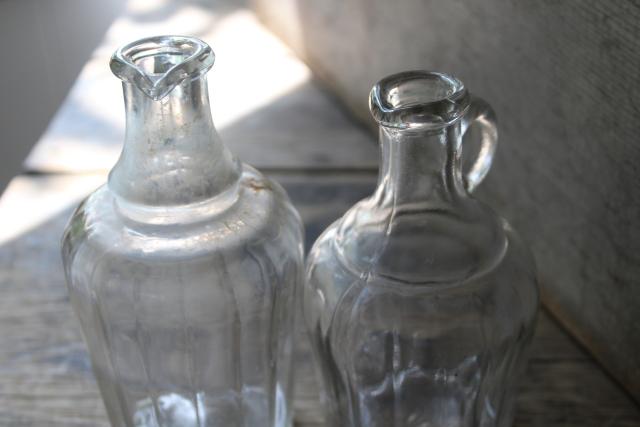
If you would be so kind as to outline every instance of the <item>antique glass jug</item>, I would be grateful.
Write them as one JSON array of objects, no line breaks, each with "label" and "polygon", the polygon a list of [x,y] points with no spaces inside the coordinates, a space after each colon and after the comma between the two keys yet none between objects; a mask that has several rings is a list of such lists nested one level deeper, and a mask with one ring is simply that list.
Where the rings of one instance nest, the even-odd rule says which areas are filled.
[{"label": "antique glass jug", "polygon": [[295,288],[303,276],[302,224],[282,187],[234,158],[219,139],[211,119],[205,75],[215,60],[210,47],[196,38],[165,36],[140,40],[118,50],[111,59],[111,69],[123,82],[126,113],[125,147],[106,184],[80,203],[65,232],[62,249],[71,301],[80,321],[111,424],[115,427],[282,427],[291,425],[292,350]]},{"label": "antique glass jug", "polygon": [[[515,380],[524,363],[524,354],[532,335],[538,300],[535,268],[531,256],[510,226],[487,206],[468,194],[488,172],[497,139],[494,115],[487,103],[470,96],[459,79],[439,73],[417,71],[392,75],[379,82],[370,93],[371,113],[380,126],[381,164],[377,188],[372,196],[355,205],[318,238],[308,258],[304,313],[320,363],[331,426],[386,427],[505,427],[512,421]],[[461,174],[461,138],[472,123],[481,133],[479,155],[467,175]]]}]

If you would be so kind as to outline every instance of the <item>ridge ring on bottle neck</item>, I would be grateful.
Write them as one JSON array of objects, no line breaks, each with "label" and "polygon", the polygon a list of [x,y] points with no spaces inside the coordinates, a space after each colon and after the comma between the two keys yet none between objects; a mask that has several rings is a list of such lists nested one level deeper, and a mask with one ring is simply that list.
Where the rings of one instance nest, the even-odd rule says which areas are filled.
[{"label": "ridge ring on bottle neck", "polygon": [[381,126],[399,129],[436,129],[449,126],[464,116],[470,104],[470,96],[463,83],[455,77],[443,73],[420,70],[402,72],[388,76],[379,81],[370,92],[369,105],[372,116]]}]

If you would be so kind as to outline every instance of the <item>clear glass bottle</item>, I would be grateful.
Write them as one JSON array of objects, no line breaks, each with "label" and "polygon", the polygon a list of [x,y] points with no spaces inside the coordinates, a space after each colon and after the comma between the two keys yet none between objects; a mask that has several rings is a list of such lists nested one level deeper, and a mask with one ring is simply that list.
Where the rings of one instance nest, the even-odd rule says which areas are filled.
[{"label": "clear glass bottle", "polygon": [[291,425],[292,345],[295,289],[303,274],[302,223],[282,187],[235,159],[220,141],[211,119],[205,73],[213,66],[214,56],[209,46],[196,38],[165,36],[140,40],[118,50],[111,59],[111,69],[123,82],[126,113],[126,135],[123,151],[106,184],[84,200],[76,210],[64,234],[62,250],[71,300],[89,347],[93,368],[113,427],[282,427]]},{"label": "clear glass bottle", "polygon": [[[379,124],[382,161],[376,193],[357,204],[320,236],[308,257],[305,296],[305,316],[321,367],[332,426],[385,427],[481,427],[511,425],[516,378],[525,361],[523,356],[532,335],[538,302],[535,268],[531,256],[508,224],[488,207],[468,194],[488,172],[497,139],[494,114],[486,103],[470,96],[460,81],[444,74],[419,71],[392,75],[379,82],[371,91],[370,106],[372,114]],[[465,177],[461,172],[460,149],[463,135],[472,123],[482,134],[478,158]]]}]

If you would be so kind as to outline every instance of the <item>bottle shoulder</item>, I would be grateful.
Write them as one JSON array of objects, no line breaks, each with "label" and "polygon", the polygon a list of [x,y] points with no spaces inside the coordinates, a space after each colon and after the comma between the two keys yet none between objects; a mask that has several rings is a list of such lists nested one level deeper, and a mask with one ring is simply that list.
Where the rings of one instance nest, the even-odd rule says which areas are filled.
[{"label": "bottle shoulder", "polygon": [[455,209],[431,206],[403,207],[385,210],[370,206],[370,200],[366,199],[357,204],[340,219],[333,223],[318,239],[310,252],[308,266],[312,268],[334,265],[348,273],[349,281],[358,280],[402,286],[422,285],[426,288],[441,289],[470,283],[491,275],[505,267],[518,269],[535,280],[535,265],[532,255],[508,222],[483,203],[472,200],[471,208]]},{"label": "bottle shoulder", "polygon": [[[406,272],[402,277],[380,274],[374,259],[372,266],[355,263],[347,257],[354,254],[345,254],[344,236],[340,236],[341,221],[336,221],[316,242],[309,255],[307,263],[305,295],[305,315],[308,325],[314,329],[318,328],[325,337],[331,329],[354,328],[363,321],[372,325],[393,320],[398,325],[410,324],[418,318],[438,322],[449,318],[450,328],[470,317],[492,319],[486,321],[509,335],[524,323],[530,324],[535,315],[539,301],[539,293],[534,263],[527,249],[506,221],[501,223],[506,243],[503,250],[488,268],[445,280],[437,280],[425,269]],[[435,273],[440,279],[442,275],[441,269]],[[417,256],[420,251],[414,247]]]},{"label": "bottle shoulder", "polygon": [[248,245],[255,247],[268,245],[301,247],[302,235],[302,224],[298,214],[280,185],[265,177],[250,166],[244,165],[236,185],[230,192],[203,204],[173,208],[148,210],[143,216],[129,215],[129,211],[122,208],[116,196],[104,185],[85,199],[74,212],[63,238],[63,251],[71,253],[85,248],[100,253],[107,252],[128,258],[188,259],[201,257],[213,253],[225,252],[232,253]]}]

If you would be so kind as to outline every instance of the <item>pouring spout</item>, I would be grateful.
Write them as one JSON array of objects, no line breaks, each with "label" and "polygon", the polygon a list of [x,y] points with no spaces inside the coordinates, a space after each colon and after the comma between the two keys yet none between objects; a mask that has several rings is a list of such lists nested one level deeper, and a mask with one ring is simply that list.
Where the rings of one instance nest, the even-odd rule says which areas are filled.
[{"label": "pouring spout", "polygon": [[116,51],[111,58],[110,65],[112,72],[123,81],[134,85],[149,97],[157,101],[163,98],[184,80],[196,78],[205,73],[214,65],[215,56],[210,46],[201,40],[193,37],[175,36],[157,36],[140,40],[124,46]]}]

